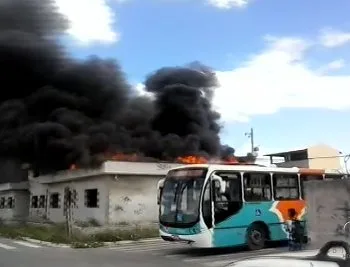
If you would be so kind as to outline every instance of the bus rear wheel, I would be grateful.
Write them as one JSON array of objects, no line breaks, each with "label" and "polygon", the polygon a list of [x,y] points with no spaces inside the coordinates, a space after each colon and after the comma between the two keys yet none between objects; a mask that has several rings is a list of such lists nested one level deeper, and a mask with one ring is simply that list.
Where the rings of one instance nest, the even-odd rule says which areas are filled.
[{"label": "bus rear wheel", "polygon": [[265,244],[267,235],[266,231],[264,227],[258,224],[252,224],[247,230],[247,244],[249,249],[252,250],[259,250],[265,247]]}]

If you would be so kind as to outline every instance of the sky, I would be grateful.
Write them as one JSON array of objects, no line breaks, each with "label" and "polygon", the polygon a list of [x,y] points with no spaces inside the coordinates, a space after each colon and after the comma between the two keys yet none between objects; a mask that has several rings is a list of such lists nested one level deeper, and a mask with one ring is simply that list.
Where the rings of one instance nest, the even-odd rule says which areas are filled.
[{"label": "sky", "polygon": [[148,74],[164,66],[179,66],[198,60],[216,71],[220,86],[216,89],[213,104],[222,116],[223,131],[221,135],[223,142],[236,148],[236,154],[246,154],[250,148],[250,139],[244,134],[254,127],[254,143],[260,150],[259,155],[302,148],[321,143],[329,145],[345,153],[350,153],[350,31],[350,20],[348,16],[350,0],[336,0],[337,4],[327,0],[132,0],[55,0],[59,10],[69,18],[71,26],[64,41],[72,54],[80,59],[92,54],[115,58],[119,61],[130,82],[142,93],[142,84]]}]

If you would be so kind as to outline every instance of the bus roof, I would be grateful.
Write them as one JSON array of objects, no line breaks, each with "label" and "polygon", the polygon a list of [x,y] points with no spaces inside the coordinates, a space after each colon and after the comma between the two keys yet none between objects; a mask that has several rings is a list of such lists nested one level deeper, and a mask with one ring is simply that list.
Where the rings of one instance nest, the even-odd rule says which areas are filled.
[{"label": "bus roof", "polygon": [[210,171],[220,170],[227,171],[251,171],[274,172],[298,173],[308,175],[322,175],[324,174],[340,176],[347,175],[337,170],[317,169],[313,169],[293,167],[286,168],[280,167],[269,167],[260,165],[234,164],[190,164],[182,166],[173,168],[170,170],[189,168],[209,168]]}]

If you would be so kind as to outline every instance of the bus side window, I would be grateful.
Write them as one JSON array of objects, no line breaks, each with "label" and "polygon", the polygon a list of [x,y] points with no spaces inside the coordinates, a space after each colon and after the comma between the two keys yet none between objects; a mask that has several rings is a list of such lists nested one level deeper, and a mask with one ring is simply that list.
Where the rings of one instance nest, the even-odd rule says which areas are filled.
[{"label": "bus side window", "polygon": [[299,199],[299,190],[298,179],[298,175],[294,173],[274,173],[273,175],[274,191],[274,198],[277,200],[295,200]]},{"label": "bus side window", "polygon": [[270,174],[268,173],[257,173],[253,172],[251,173],[244,173],[243,177],[244,185],[244,197],[247,202],[262,201],[270,201],[272,198],[271,183]]}]

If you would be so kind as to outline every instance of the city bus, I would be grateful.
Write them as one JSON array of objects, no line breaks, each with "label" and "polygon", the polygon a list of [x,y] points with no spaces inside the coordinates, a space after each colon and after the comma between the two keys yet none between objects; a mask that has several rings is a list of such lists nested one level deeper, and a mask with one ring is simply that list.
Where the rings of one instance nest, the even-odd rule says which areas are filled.
[{"label": "city bus", "polygon": [[216,247],[226,247],[246,245],[252,250],[263,249],[268,241],[279,241],[286,240],[288,236],[285,227],[285,222],[288,218],[288,210],[292,208],[296,211],[299,221],[305,222],[306,207],[304,187],[304,181],[313,180],[342,179],[345,174],[310,169],[270,167],[255,165],[194,164],[174,168],[168,171],[167,176],[159,181],[157,195],[159,207],[159,230],[161,238],[166,241],[175,241],[188,243],[195,247],[211,248]]}]

